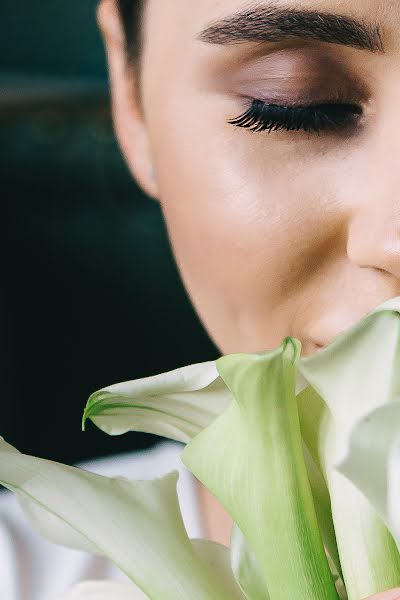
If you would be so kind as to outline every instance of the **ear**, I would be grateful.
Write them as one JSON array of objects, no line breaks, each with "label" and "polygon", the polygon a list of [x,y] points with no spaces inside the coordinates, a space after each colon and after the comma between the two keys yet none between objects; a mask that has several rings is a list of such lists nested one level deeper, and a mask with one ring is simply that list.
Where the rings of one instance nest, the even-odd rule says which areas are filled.
[{"label": "ear", "polygon": [[121,148],[131,172],[139,184],[148,195],[154,198],[158,198],[158,189],[147,130],[140,104],[140,91],[133,66],[129,66],[126,52],[124,32],[119,13],[115,0],[101,0],[97,12],[97,20],[102,33],[106,49],[109,71],[114,127]]}]

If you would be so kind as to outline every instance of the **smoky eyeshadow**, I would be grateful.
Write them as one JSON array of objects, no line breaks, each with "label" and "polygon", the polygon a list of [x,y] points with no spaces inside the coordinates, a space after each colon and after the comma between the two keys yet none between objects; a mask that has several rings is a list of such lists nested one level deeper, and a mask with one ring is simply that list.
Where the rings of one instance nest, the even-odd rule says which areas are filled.
[{"label": "smoky eyeshadow", "polygon": [[213,80],[213,84],[222,91],[236,95],[273,102],[297,103],[315,101],[324,101],[328,99],[332,101],[363,102],[368,98],[369,92],[365,83],[354,73],[350,63],[343,58],[343,54],[339,55],[330,48],[323,49],[313,46],[304,45],[300,47],[287,47],[246,57],[245,61],[237,60],[228,69],[227,67]]}]

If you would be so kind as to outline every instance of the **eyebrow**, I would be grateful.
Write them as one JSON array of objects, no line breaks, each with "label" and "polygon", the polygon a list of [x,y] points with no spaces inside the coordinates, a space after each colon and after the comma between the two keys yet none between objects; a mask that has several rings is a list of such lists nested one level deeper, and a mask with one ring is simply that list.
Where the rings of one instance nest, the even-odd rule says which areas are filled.
[{"label": "eyebrow", "polygon": [[379,25],[375,23],[366,23],[351,17],[325,12],[311,11],[289,7],[281,7],[261,5],[241,11],[211,23],[197,36],[200,41],[215,44],[226,45],[249,41],[258,42],[279,42],[289,37],[338,44],[375,52],[385,52]]}]

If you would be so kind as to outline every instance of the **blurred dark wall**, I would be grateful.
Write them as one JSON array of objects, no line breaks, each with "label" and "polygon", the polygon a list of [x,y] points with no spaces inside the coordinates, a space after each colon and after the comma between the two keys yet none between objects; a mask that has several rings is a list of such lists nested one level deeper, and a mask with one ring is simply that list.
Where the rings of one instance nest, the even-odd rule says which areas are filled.
[{"label": "blurred dark wall", "polygon": [[53,73],[64,76],[105,77],[106,71],[100,38],[95,18],[96,0],[0,0],[0,54],[2,66],[11,70],[29,73]]},{"label": "blurred dark wall", "polygon": [[88,394],[108,384],[167,371],[184,365],[211,359],[219,355],[196,316],[178,275],[158,202],[145,197],[133,181],[121,157],[112,130],[105,76],[104,57],[94,18],[95,2],[87,0],[68,1],[14,2],[3,0],[0,6],[0,48],[3,65],[0,69],[0,187],[4,218],[1,246],[3,260],[0,311],[3,336],[0,346],[2,388],[0,434],[22,451],[69,463],[96,456],[150,446],[157,438],[137,433],[111,438],[90,426],[85,434],[79,431],[82,413]]}]

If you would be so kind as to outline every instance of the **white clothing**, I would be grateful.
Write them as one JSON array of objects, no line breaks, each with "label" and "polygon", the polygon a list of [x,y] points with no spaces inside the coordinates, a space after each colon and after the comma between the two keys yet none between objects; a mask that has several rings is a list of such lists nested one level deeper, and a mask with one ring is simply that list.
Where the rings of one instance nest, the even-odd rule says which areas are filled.
[{"label": "white clothing", "polygon": [[[106,559],[52,544],[37,534],[31,527],[20,508],[15,495],[8,492],[0,493],[0,600],[54,600],[71,589],[76,584],[84,580],[107,579],[126,581],[127,577]],[[92,472],[107,476],[122,476],[134,479],[150,479],[161,476],[175,469],[179,471],[178,496],[184,522],[190,539],[204,537],[194,477],[184,466],[179,458],[184,445],[176,442],[163,441],[150,449],[86,462],[78,465]]]}]

